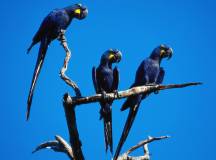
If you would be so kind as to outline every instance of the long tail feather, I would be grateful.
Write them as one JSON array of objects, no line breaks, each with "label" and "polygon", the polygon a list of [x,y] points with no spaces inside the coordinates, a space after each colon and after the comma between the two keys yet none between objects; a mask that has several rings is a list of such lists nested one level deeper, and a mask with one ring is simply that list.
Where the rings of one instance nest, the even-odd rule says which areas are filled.
[{"label": "long tail feather", "polygon": [[[134,95],[136,96],[131,96],[127,98],[125,102],[123,104],[121,108],[121,111],[127,110],[129,108],[136,105],[138,100],[140,97],[139,95]],[[131,88],[136,86],[137,85],[133,84],[129,87]]]},{"label": "long tail feather", "polygon": [[104,135],[105,145],[105,149],[107,153],[108,147],[108,132],[107,123],[109,123],[105,121],[105,118],[103,124],[104,122]]},{"label": "long tail feather", "polygon": [[133,123],[137,113],[139,106],[140,102],[139,102],[133,107],[131,107],[129,112],[128,117],[126,121],[126,123],[123,130],[121,137],[119,142],[114,156],[114,160],[117,160],[118,157],[122,148],[122,147],[126,140],[128,135]]},{"label": "long tail feather", "polygon": [[130,98],[129,96],[123,104],[121,108],[121,111],[123,111],[129,108],[130,108],[131,104],[132,106],[131,102],[134,101],[135,97],[134,99],[134,96],[131,96]]},{"label": "long tail feather", "polygon": [[33,42],[27,50],[27,54],[29,54],[30,51],[34,45]]},{"label": "long tail feather", "polygon": [[49,43],[47,39],[48,38],[43,38],[40,45],[38,56],[35,68],[34,73],[32,80],[30,89],[27,102],[27,109],[26,116],[27,120],[29,119],[31,106],[33,96],[34,88],[35,90],[35,85],[37,81],[38,77],[42,67],[46,53]]},{"label": "long tail feather", "polygon": [[103,115],[104,127],[104,131],[105,145],[106,151],[107,153],[108,147],[110,148],[110,152],[113,153],[113,144],[112,129],[112,110],[109,104],[105,104],[107,105],[106,107],[108,110],[107,109],[105,114],[107,115]]},{"label": "long tail feather", "polygon": [[112,127],[112,114],[111,116],[110,114],[111,118],[109,125],[109,133],[108,131],[109,135],[109,141],[110,151],[112,155],[113,153],[113,140]]},{"label": "long tail feather", "polygon": [[[107,153],[108,147],[109,145],[110,151],[113,155],[113,144],[112,129],[112,119],[106,121],[104,118],[104,133],[105,139],[106,151]],[[111,116],[111,113],[109,113],[110,115],[107,115],[110,117]]]},{"label": "long tail feather", "polygon": [[32,42],[28,49],[27,48],[27,53],[28,55],[30,51],[35,44],[39,42],[32,41]]}]

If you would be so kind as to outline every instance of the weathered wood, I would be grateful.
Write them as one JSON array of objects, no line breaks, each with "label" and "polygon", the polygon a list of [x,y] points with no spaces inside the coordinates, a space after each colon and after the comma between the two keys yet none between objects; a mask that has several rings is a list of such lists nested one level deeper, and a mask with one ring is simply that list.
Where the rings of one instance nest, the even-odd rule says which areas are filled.
[{"label": "weathered wood", "polygon": [[[147,137],[149,138],[140,142],[136,145],[130,148],[130,149],[120,156],[119,156],[117,160],[150,160],[150,154],[148,148],[148,144],[152,142],[158,140],[160,140],[165,139],[170,137],[168,136],[163,136],[159,137]],[[136,157],[130,156],[129,155],[130,153],[135,150],[141,147],[142,147],[144,148],[144,154],[145,155]]]},{"label": "weathered wood", "polygon": [[63,149],[64,147],[65,152],[71,160],[75,159],[74,158],[74,155],[73,150],[69,144],[60,136],[56,135],[55,137],[56,139],[62,147]]},{"label": "weathered wood", "polygon": [[51,149],[56,152],[59,152],[66,153],[71,160],[73,160],[73,153],[72,149],[68,143],[60,136],[56,135],[55,138],[56,140],[51,141],[47,141],[43,143],[42,143],[36,147],[36,149],[31,153],[34,153],[40,150],[45,149]]},{"label": "weathered wood", "polygon": [[[117,93],[108,93],[104,96],[107,98],[107,100],[113,100],[125,98],[130,96],[145,93],[150,93],[156,91],[169,89],[178,88],[182,88],[190,86],[200,85],[203,83],[197,82],[193,82],[191,83],[178,84],[160,85],[146,85],[137,87],[133,87],[133,88],[122,91],[120,91]],[[71,97],[72,101],[71,100],[71,105],[78,105],[90,103],[97,102],[103,100],[104,97],[103,98],[102,94],[96,94],[96,95],[84,97]]]},{"label": "weathered wood", "polygon": [[65,112],[65,114],[67,122],[68,129],[70,138],[70,142],[73,152],[74,160],[84,160],[84,158],[81,147],[82,147],[82,144],[79,138],[79,134],[78,132],[76,120],[75,107],[70,105],[72,100],[71,97],[67,94],[65,94],[63,100],[63,104]]},{"label": "weathered wood", "polygon": [[[136,145],[130,148],[126,153],[127,154],[129,154],[133,151],[139,148],[140,147],[144,146],[144,145],[152,142],[158,140],[166,139],[170,137],[168,136],[163,136],[159,137],[147,137],[149,138],[140,142]],[[145,152],[149,152],[145,149],[144,150]]]},{"label": "weathered wood", "polygon": [[80,97],[81,95],[80,89],[78,88],[77,84],[68,77],[67,76],[65,73],[67,70],[69,61],[71,56],[71,52],[68,46],[67,41],[65,36],[65,32],[66,31],[62,30],[60,35],[58,39],[63,47],[66,53],[66,56],[64,60],[63,67],[62,67],[60,72],[60,76],[65,82],[67,84],[73,88],[77,97]]}]

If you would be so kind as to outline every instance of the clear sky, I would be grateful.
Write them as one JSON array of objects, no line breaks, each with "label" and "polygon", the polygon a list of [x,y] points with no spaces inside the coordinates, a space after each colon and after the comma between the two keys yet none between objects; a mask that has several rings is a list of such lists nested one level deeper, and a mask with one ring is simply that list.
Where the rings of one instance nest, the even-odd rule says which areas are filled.
[{"label": "clear sky", "polygon": [[[212,0],[166,0],[162,1],[156,0],[111,0],[107,1],[103,0],[64,1],[60,0],[52,1],[39,0],[35,1],[25,0],[21,1],[9,0],[2,0],[1,5],[1,59],[1,77],[0,81],[1,87],[1,114],[0,118],[1,126],[0,136],[1,140],[0,151],[1,159],[34,160],[60,160],[67,159],[66,155],[45,150],[32,155],[31,151],[41,142],[54,139],[54,135],[58,134],[68,140],[68,133],[62,105],[62,96],[66,91],[73,95],[73,91],[59,77],[59,73],[65,54],[58,41],[54,41],[50,46],[36,88],[32,106],[30,121],[25,122],[26,102],[38,51],[38,45],[33,48],[30,55],[26,55],[26,50],[30,43],[42,20],[52,9],[59,8],[79,2],[86,5],[90,11],[88,17],[83,21],[74,20],[68,29],[66,35],[72,52],[72,56],[67,74],[79,85],[83,95],[93,95],[94,91],[91,75],[92,65],[98,65],[102,53],[109,48],[116,48],[122,51],[123,55],[122,60],[118,66],[120,70],[120,90],[127,89],[133,81],[136,69],[142,60],[147,57],[156,46],[162,43],[170,45],[174,51],[174,57],[169,61],[163,61],[162,66],[166,69],[165,84],[198,81],[205,82],[202,86],[162,91],[157,95],[150,96],[142,103],[134,124],[122,151],[126,151],[131,146],[146,138],[149,135],[154,136],[171,135],[171,139],[152,143],[149,147],[153,160],[180,160],[184,159],[193,160],[211,160],[215,158],[215,139],[216,129],[215,120],[216,108],[214,99],[216,86],[215,64],[216,10],[216,2]],[[83,151],[87,160],[96,159],[110,159],[110,153],[105,155],[102,123],[99,119],[99,103],[80,106],[76,109],[78,128],[83,145]],[[128,112],[119,112],[123,100],[113,102],[113,133],[115,150]],[[143,155],[141,148],[133,155]]]}]

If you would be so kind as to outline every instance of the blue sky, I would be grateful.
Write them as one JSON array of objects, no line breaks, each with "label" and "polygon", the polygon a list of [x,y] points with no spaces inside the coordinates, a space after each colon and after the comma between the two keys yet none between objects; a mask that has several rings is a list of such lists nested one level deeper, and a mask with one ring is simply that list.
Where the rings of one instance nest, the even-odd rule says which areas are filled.
[{"label": "blue sky", "polygon": [[[66,91],[73,95],[73,91],[60,79],[58,74],[62,65],[65,54],[58,41],[54,41],[49,48],[45,62],[37,84],[33,101],[30,122],[25,122],[26,102],[39,46],[33,48],[30,55],[26,55],[26,50],[30,43],[42,20],[52,9],[64,7],[71,4],[79,2],[88,6],[89,16],[83,21],[74,20],[68,29],[66,35],[72,52],[72,56],[67,74],[79,85],[83,95],[94,95],[94,90],[91,78],[91,70],[93,65],[98,65],[102,53],[109,48],[116,48],[122,51],[123,57],[119,65],[121,79],[119,89],[127,89],[133,81],[135,72],[141,61],[149,55],[153,48],[162,43],[170,45],[174,51],[174,57],[169,61],[164,61],[162,65],[166,71],[165,84],[198,81],[205,82],[202,86],[164,91],[157,95],[152,95],[142,103],[134,124],[122,151],[126,151],[131,146],[144,139],[149,135],[154,136],[171,135],[171,139],[153,143],[149,147],[154,160],[179,160],[183,159],[210,160],[214,159],[215,143],[214,137],[216,133],[215,116],[216,111],[215,104],[215,64],[216,10],[215,12],[216,2],[212,0],[201,1],[183,0],[179,1],[175,0],[154,1],[140,0],[112,0],[108,1],[102,0],[64,1],[60,0],[52,1],[39,0],[35,1],[25,0],[21,1],[3,0],[0,7],[2,20],[1,25],[1,77],[0,81],[1,87],[1,113],[0,120],[2,129],[0,133],[1,139],[0,151],[1,159],[56,160],[68,159],[65,155],[47,150],[31,155],[31,151],[39,144],[44,141],[54,139],[54,135],[58,134],[68,140],[68,134],[62,104],[62,96]],[[110,159],[110,154],[105,155],[102,123],[99,119],[99,104],[81,105],[76,109],[78,128],[83,145],[83,151],[86,159]],[[119,112],[123,100],[113,102],[113,124],[114,148],[116,148],[128,112]],[[141,149],[134,153],[134,155],[143,155]]]}]

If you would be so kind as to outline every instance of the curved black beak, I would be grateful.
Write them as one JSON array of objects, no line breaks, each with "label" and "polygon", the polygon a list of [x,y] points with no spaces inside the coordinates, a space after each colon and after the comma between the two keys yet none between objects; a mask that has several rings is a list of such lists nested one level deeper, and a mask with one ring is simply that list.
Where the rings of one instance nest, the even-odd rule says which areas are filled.
[{"label": "curved black beak", "polygon": [[82,12],[80,16],[80,19],[84,19],[88,14],[88,9],[86,7],[82,7]]},{"label": "curved black beak", "polygon": [[85,7],[83,7],[82,14],[82,19],[86,17],[88,14],[88,9]]},{"label": "curved black beak", "polygon": [[171,48],[169,48],[166,52],[168,59],[167,57],[168,60],[172,57],[173,53],[173,49]]},{"label": "curved black beak", "polygon": [[116,50],[115,53],[115,60],[118,64],[121,60],[122,58],[122,53],[118,50]]}]

